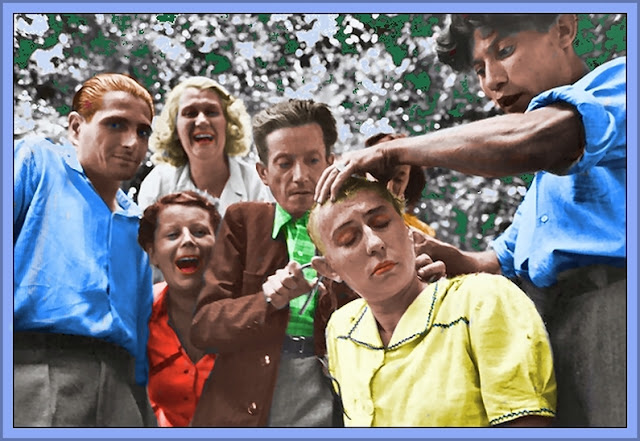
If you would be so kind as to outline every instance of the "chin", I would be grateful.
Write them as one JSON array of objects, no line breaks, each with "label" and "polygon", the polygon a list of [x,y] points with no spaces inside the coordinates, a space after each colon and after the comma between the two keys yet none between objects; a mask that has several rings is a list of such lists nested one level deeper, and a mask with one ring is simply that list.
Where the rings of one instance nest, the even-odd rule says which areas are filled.
[{"label": "chin", "polygon": [[297,206],[282,207],[290,214],[295,218],[298,218],[303,216],[306,211],[310,210],[311,206],[312,205],[303,205],[305,206],[295,205]]},{"label": "chin", "polygon": [[202,274],[199,272],[187,275],[181,273],[173,275],[165,279],[169,287],[178,288],[182,290],[199,288],[201,285]]}]

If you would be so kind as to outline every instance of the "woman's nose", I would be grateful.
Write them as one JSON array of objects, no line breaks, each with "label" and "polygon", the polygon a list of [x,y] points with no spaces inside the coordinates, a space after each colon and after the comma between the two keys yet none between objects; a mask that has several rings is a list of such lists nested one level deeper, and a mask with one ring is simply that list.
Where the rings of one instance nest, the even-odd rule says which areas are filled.
[{"label": "woman's nose", "polygon": [[195,123],[196,125],[200,124],[205,123],[207,122],[207,118],[204,112],[198,112],[197,116],[196,114]]},{"label": "woman's nose", "polygon": [[379,253],[383,251],[385,247],[385,243],[379,235],[369,227],[365,226],[363,233],[366,247],[367,253],[371,255],[372,254]]},{"label": "woman's nose", "polygon": [[190,244],[195,244],[195,241],[193,236],[190,231],[186,227],[183,231],[181,243],[182,246]]}]

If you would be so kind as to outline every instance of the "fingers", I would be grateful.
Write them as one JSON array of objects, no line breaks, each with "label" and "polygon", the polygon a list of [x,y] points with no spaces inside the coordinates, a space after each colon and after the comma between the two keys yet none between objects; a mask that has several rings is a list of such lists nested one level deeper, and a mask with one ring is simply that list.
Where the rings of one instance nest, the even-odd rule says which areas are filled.
[{"label": "fingers", "polygon": [[[427,283],[431,283],[444,277],[446,277],[446,267],[443,261],[436,261],[422,266],[417,271],[419,278]],[[428,260],[432,260],[429,257]],[[425,258],[425,262],[427,261]]]},{"label": "fingers", "polygon": [[418,256],[422,254],[427,254],[433,258],[437,260],[442,253],[442,248],[439,241],[432,237],[427,234],[417,230],[411,227],[410,229],[413,241],[415,254]]},{"label": "fingers", "polygon": [[344,182],[353,174],[355,170],[351,163],[338,163],[335,168],[338,172],[333,180],[330,184],[330,196],[332,201],[334,201],[336,197]]},{"label": "fingers", "polygon": [[419,269],[433,263],[433,261],[431,257],[427,254],[421,254],[416,257],[416,268]]},{"label": "fingers", "polygon": [[291,261],[285,267],[278,270],[272,275],[268,277],[262,286],[263,294],[267,303],[271,303],[275,307],[280,309],[287,305],[290,300],[310,291],[312,286],[305,278],[302,272],[301,267],[297,262]]},{"label": "fingers", "polygon": [[329,197],[334,200],[345,181],[353,174],[363,175],[368,172],[381,182],[385,182],[389,180],[396,164],[386,152],[386,150],[377,147],[347,153],[339,160],[325,169],[316,186],[315,198],[316,202],[321,203],[325,202]]},{"label": "fingers", "polygon": [[[315,201],[320,204],[326,201],[331,193],[333,198],[332,190],[334,186],[334,183],[340,174],[344,172],[347,168],[344,162],[338,162],[327,167],[323,172],[316,186],[316,189],[314,197]],[[350,175],[346,174],[339,182],[340,184]]]}]

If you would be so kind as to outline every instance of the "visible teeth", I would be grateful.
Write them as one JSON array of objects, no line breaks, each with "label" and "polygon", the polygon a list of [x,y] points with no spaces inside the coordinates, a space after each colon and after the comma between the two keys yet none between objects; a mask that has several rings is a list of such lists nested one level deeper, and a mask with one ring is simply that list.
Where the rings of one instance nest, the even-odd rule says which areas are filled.
[{"label": "visible teeth", "polygon": [[200,135],[195,135],[194,138],[198,140],[203,139],[213,140],[213,136],[212,135],[204,134],[198,134]]}]

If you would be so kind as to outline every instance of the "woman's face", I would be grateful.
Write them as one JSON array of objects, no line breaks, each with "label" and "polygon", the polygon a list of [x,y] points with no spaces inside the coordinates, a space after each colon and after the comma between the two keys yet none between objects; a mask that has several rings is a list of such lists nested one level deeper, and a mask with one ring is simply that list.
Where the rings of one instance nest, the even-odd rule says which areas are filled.
[{"label": "woman's face", "polygon": [[209,212],[202,207],[174,204],[165,207],[158,215],[153,244],[149,251],[150,261],[160,269],[170,289],[177,290],[184,290],[199,289],[202,285],[202,274],[209,262],[215,239]]},{"label": "woman's face", "polygon": [[340,278],[370,303],[375,303],[387,301],[406,288],[417,277],[415,267],[415,255],[412,242],[403,220],[390,203],[372,190],[362,190],[345,200],[334,203],[329,202],[319,207],[317,220],[318,232],[324,245],[324,259]]},{"label": "woman's face", "polygon": [[187,88],[180,98],[176,124],[176,129],[179,140],[190,162],[197,161],[219,161],[224,153],[224,148],[226,141],[226,122],[222,98],[212,89]]}]

